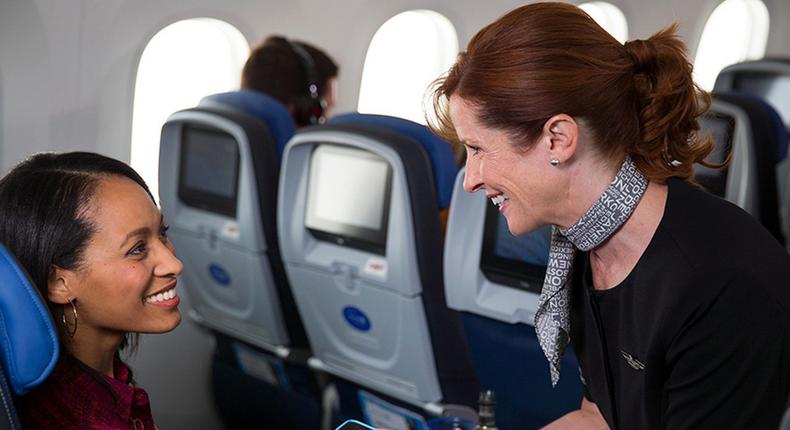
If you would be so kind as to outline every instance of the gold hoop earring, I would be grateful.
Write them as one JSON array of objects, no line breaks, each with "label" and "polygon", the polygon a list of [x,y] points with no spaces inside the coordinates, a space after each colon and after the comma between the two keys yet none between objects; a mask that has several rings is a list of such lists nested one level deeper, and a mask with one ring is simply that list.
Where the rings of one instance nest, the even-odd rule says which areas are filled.
[{"label": "gold hoop earring", "polygon": [[75,335],[77,330],[78,316],[75,303],[72,299],[69,299],[69,302],[72,308],[72,311],[74,318],[73,328],[69,328],[69,324],[67,322],[65,315],[65,310],[62,311],[61,320],[65,331],[68,336],[73,339]]}]

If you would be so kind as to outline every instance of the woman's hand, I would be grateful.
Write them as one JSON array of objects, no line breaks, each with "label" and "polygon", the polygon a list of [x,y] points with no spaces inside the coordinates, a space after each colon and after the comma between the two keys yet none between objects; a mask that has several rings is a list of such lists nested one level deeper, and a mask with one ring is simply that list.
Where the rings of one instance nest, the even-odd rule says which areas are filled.
[{"label": "woman's hand", "polygon": [[609,430],[608,425],[601,414],[596,404],[589,401],[585,397],[582,401],[580,409],[567,414],[544,427],[542,430]]}]

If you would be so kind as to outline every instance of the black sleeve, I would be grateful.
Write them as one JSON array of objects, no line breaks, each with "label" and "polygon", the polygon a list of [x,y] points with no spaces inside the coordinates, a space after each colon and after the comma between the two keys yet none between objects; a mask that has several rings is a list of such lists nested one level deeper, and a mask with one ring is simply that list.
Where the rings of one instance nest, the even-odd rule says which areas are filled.
[{"label": "black sleeve", "polygon": [[[788,317],[755,278],[742,274],[726,285],[709,305],[696,309],[667,349],[666,410],[664,429],[723,429],[776,430],[790,389],[790,324]],[[789,282],[786,278],[774,282]]]}]

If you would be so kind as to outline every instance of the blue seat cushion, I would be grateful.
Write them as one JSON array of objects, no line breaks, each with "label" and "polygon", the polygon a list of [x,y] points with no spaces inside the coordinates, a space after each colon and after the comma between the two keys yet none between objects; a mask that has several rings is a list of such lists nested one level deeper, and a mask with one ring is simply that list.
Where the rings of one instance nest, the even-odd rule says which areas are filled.
[{"label": "blue seat cushion", "polygon": [[0,359],[14,394],[21,395],[43,382],[53,369],[58,360],[59,346],[57,335],[51,318],[38,291],[31,283],[27,275],[15,259],[4,247],[0,245],[0,317]]},{"label": "blue seat cushion", "polygon": [[198,105],[202,107],[214,107],[218,104],[237,109],[264,121],[272,135],[278,159],[281,160],[285,146],[295,132],[295,124],[287,108],[281,102],[266,94],[255,90],[243,89],[241,90],[215,94],[204,97]]},{"label": "blue seat cushion", "polygon": [[455,161],[450,145],[430,132],[427,127],[405,119],[382,115],[350,113],[333,117],[330,122],[334,124],[351,123],[366,124],[385,128],[409,137],[419,142],[424,147],[430,158],[433,170],[433,175],[440,209],[445,209],[450,205],[455,177],[458,171],[458,167]]}]

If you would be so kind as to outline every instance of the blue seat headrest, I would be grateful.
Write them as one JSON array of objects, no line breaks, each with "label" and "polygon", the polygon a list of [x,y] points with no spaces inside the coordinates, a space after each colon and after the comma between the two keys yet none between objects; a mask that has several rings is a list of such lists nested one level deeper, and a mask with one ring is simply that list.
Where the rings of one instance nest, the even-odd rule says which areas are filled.
[{"label": "blue seat headrest", "polygon": [[217,105],[222,105],[237,109],[263,120],[270,130],[274,142],[278,160],[281,160],[285,145],[295,133],[295,124],[291,115],[285,106],[273,97],[259,91],[247,89],[240,90],[206,96],[200,101],[199,106],[206,107],[213,107]]},{"label": "blue seat headrest", "polygon": [[433,169],[433,174],[440,210],[449,207],[452,195],[454,182],[458,169],[452,150],[449,144],[432,133],[424,126],[406,119],[382,115],[348,113],[331,118],[330,123],[335,124],[350,123],[365,124],[385,128],[409,137],[420,143],[429,155]]},{"label": "blue seat headrest", "polygon": [[58,338],[50,316],[38,291],[32,284],[26,273],[7,249],[0,244],[0,359],[14,393],[21,395],[43,382],[57,363],[59,351]]},{"label": "blue seat headrest", "polygon": [[771,132],[774,136],[777,145],[776,150],[776,164],[782,161],[787,157],[788,151],[788,142],[790,139],[788,132],[781,117],[774,107],[768,103],[765,99],[759,97],[755,97],[742,93],[738,93],[739,95],[751,98],[761,104],[769,117],[771,128]]}]

